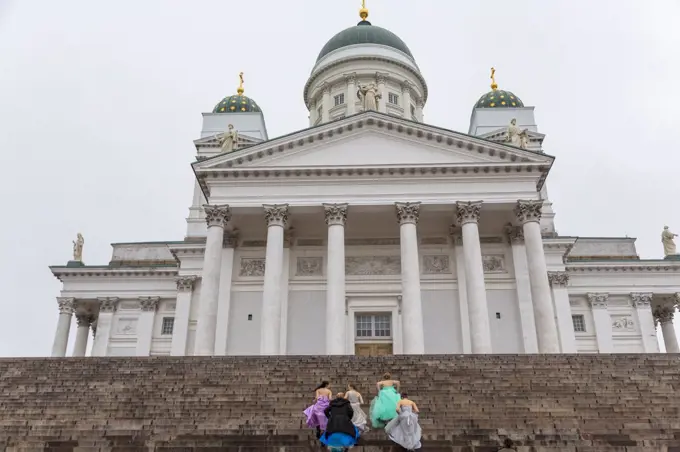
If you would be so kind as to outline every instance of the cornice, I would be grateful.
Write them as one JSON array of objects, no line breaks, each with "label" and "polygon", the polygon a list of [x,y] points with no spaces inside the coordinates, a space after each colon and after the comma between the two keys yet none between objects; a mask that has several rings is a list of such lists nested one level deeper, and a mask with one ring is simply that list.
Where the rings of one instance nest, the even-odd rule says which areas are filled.
[{"label": "cornice", "polygon": [[628,261],[620,262],[567,262],[566,270],[571,273],[596,273],[601,274],[606,273],[610,274],[637,273],[680,273],[680,262],[673,264],[668,261],[636,261],[632,262]]},{"label": "cornice", "polygon": [[409,72],[417,78],[423,87],[423,102],[426,103],[428,98],[429,92],[427,84],[422,74],[406,64],[397,60],[389,58],[373,56],[347,56],[347,57],[339,59],[322,67],[322,68],[311,74],[304,87],[303,94],[303,100],[308,110],[311,108],[309,102],[310,99],[309,90],[311,86],[320,76],[334,68],[349,62],[360,61],[382,62],[395,65]]},{"label": "cornice", "polygon": [[54,266],[49,268],[55,277],[63,282],[65,279],[86,278],[90,277],[109,278],[149,278],[151,277],[172,278],[178,275],[178,267],[156,268],[124,268],[126,269],[103,267],[82,267],[76,268],[58,267]]}]

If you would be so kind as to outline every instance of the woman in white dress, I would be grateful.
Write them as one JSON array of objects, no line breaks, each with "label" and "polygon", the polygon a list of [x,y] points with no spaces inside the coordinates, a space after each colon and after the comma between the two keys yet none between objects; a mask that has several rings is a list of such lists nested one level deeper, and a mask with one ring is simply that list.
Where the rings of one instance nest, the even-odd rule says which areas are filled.
[{"label": "woman in white dress", "polygon": [[347,384],[347,392],[345,393],[345,397],[350,403],[353,410],[353,415],[352,422],[357,428],[363,432],[365,432],[369,430],[367,426],[367,417],[361,408],[361,406],[364,402],[362,396],[356,389],[355,385],[351,384]]},{"label": "woman in white dress", "polygon": [[407,392],[401,393],[401,399],[398,403],[396,409],[398,416],[393,419],[385,426],[385,430],[390,440],[409,451],[413,451],[421,448],[421,440],[422,432],[418,422],[418,416],[419,410],[416,404],[408,398]]}]

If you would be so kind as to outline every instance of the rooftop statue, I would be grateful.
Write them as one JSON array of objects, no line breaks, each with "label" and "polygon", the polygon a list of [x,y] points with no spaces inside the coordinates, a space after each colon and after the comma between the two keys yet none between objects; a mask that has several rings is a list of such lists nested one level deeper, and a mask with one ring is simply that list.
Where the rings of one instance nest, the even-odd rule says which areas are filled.
[{"label": "rooftop statue", "polygon": [[231,124],[228,125],[228,130],[221,134],[216,134],[215,137],[219,142],[221,146],[220,152],[225,153],[231,152],[235,149],[238,136],[238,132],[233,128],[235,127]]},{"label": "rooftop statue", "polygon": [[82,262],[82,257],[84,242],[84,238],[82,234],[78,232],[77,236],[77,239],[71,243],[73,243],[73,261],[80,262]]},{"label": "rooftop statue", "polygon": [[357,95],[362,102],[364,111],[372,110],[377,111],[378,109],[378,101],[381,97],[377,87],[374,83],[367,85],[360,85]]},{"label": "rooftop statue", "polygon": [[668,226],[664,226],[664,229],[661,235],[661,240],[663,244],[664,250],[664,256],[677,255],[676,245],[673,239],[678,236],[670,231]]}]

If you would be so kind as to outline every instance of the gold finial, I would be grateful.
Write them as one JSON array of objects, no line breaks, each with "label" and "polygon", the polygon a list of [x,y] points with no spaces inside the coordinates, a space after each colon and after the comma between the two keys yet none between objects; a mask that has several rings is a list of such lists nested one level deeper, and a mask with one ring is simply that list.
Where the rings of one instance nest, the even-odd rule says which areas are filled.
[{"label": "gold finial", "polygon": [[239,79],[240,81],[239,86],[237,90],[237,92],[240,96],[241,95],[244,93],[243,83],[244,84],[243,72],[240,72],[239,75]]},{"label": "gold finial", "polygon": [[366,21],[368,17],[369,13],[368,9],[366,7],[366,1],[364,0],[362,0],[362,7],[360,10],[360,16],[362,20],[362,21]]},{"label": "gold finial", "polygon": [[498,86],[495,79],[495,73],[496,71],[494,67],[492,67],[491,70],[491,75],[490,77],[492,81],[491,86],[492,90],[496,91],[495,90],[499,87]]}]

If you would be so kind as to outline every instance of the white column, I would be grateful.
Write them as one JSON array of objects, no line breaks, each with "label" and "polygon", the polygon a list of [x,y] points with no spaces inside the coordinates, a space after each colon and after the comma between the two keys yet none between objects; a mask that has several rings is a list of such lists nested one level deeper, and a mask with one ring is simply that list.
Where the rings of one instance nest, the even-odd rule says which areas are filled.
[{"label": "white column", "polygon": [[281,275],[280,296],[281,311],[280,332],[280,355],[287,355],[287,342],[288,320],[288,305],[289,285],[291,258],[291,248],[294,244],[293,227],[284,229],[284,242],[283,255],[282,259],[283,263]]},{"label": "white column", "polygon": [[200,294],[198,318],[197,322],[194,354],[198,356],[209,356],[214,355],[218,303],[222,256],[222,244],[225,226],[231,217],[231,211],[228,205],[204,205],[208,227],[202,274],[202,281]]},{"label": "white column", "polygon": [[402,87],[402,107],[404,111],[404,118],[412,121],[411,106],[411,84],[406,79],[402,84],[401,89]]},{"label": "white column", "polygon": [[397,218],[400,224],[401,273],[402,293],[402,320],[403,354],[424,354],[424,332],[421,295],[419,258],[417,229],[416,225],[419,219],[420,202],[412,203],[408,202],[402,203],[395,203]]},{"label": "white column", "polygon": [[72,356],[77,357],[82,357],[86,356],[87,345],[89,337],[90,325],[91,327],[94,317],[90,314],[81,313],[76,315],[77,329],[74,347],[73,349]]},{"label": "white column", "polygon": [[280,339],[281,297],[280,288],[282,273],[283,257],[284,228],[287,223],[289,211],[288,204],[281,205],[264,205],[265,219],[268,227],[267,234],[266,255],[261,322],[261,336],[260,351],[261,355],[278,355],[280,351]]},{"label": "white column", "polygon": [[424,116],[423,112],[424,108],[424,104],[422,100],[418,99],[416,103],[416,120],[419,122],[423,122]]},{"label": "white column", "polygon": [[630,293],[631,303],[634,308],[635,308],[637,320],[639,326],[643,344],[643,351],[646,353],[658,353],[659,351],[658,342],[655,327],[654,319],[651,307],[651,303],[653,295],[652,293]]},{"label": "white column", "polygon": [[611,353],[614,351],[613,344],[611,317],[608,311],[608,293],[588,293],[587,298],[591,308],[595,327],[596,339],[598,347],[599,353]]},{"label": "white column", "polygon": [[64,357],[66,354],[70,330],[71,320],[74,310],[75,298],[59,297],[57,299],[59,311],[59,316],[51,356],[54,357]]},{"label": "white column", "polygon": [[675,330],[673,324],[673,319],[675,311],[675,306],[670,304],[666,304],[655,307],[654,312],[654,316],[657,322],[661,324],[662,333],[666,351],[666,353],[680,353],[680,347],[678,346],[678,342]]},{"label": "white column", "polygon": [[381,97],[378,99],[376,99],[378,104],[378,111],[381,112],[386,113],[387,109],[386,106],[388,99],[388,94],[385,88],[386,78],[386,74],[380,73],[376,73],[376,79],[378,87],[378,91]]},{"label": "white column", "polygon": [[342,355],[347,353],[346,346],[345,291],[345,226],[348,208],[348,204],[324,204],[325,220],[328,227],[327,281],[326,308],[326,355]]},{"label": "white column", "polygon": [[159,303],[160,297],[140,297],[139,300],[140,312],[137,324],[137,333],[136,356],[150,356],[151,346],[152,341],[155,316],[156,311]]},{"label": "white column", "polygon": [[508,241],[511,246],[518,302],[523,338],[524,352],[528,354],[534,354],[538,353],[538,346],[536,330],[536,326],[534,318],[534,310],[532,302],[526,251],[524,241],[523,227],[508,225],[505,229]]},{"label": "white column", "polygon": [[99,298],[100,305],[96,323],[96,332],[91,352],[91,356],[106,356],[107,354],[113,318],[117,308],[118,298],[112,297],[108,298]]},{"label": "white column", "polygon": [[567,272],[548,272],[549,282],[551,286],[557,324],[562,353],[567,353],[572,354],[577,353],[576,342],[568,290],[569,276]]},{"label": "white column", "polygon": [[456,274],[458,290],[458,294],[460,317],[460,324],[462,344],[462,349],[464,354],[471,354],[471,348],[470,323],[469,321],[468,300],[466,284],[465,261],[461,231],[459,227],[451,225],[450,230],[451,239],[454,246],[454,250],[456,262]]},{"label": "white column", "polygon": [[313,99],[310,103],[309,125],[309,126],[312,127],[316,124],[316,121],[318,117],[317,108],[317,104],[316,100]]},{"label": "white column", "polygon": [[227,352],[227,346],[231,293],[235,248],[238,242],[238,236],[237,231],[226,231],[223,236],[221,260],[221,270],[219,290],[219,298],[217,312],[215,343],[215,350],[214,354],[218,356],[224,356]]},{"label": "white column", "polygon": [[173,331],[171,341],[171,356],[183,356],[187,355],[187,342],[190,312],[193,290],[198,277],[193,274],[188,276],[181,276],[176,279],[177,293]]},{"label": "white column", "polygon": [[532,300],[537,334],[539,353],[559,353],[560,349],[550,287],[549,283],[540,227],[540,221],[543,202],[539,200],[519,200],[515,208],[515,213],[519,222],[522,224],[526,249]]},{"label": "white column", "polygon": [[346,116],[352,115],[356,113],[356,102],[357,98],[356,79],[356,73],[355,73],[345,75],[345,80],[347,83],[346,101],[347,105],[347,111]]},{"label": "white column", "polygon": [[471,342],[471,353],[476,354],[488,354],[492,353],[491,335],[485,286],[485,279],[482,261],[481,246],[478,225],[481,211],[482,201],[474,202],[456,202],[456,209],[457,220],[462,229],[463,247],[465,262],[465,272]]},{"label": "white column", "polygon": [[322,123],[327,123],[330,119],[329,112],[332,107],[331,104],[331,98],[330,94],[331,86],[327,83],[323,83],[322,87]]}]

